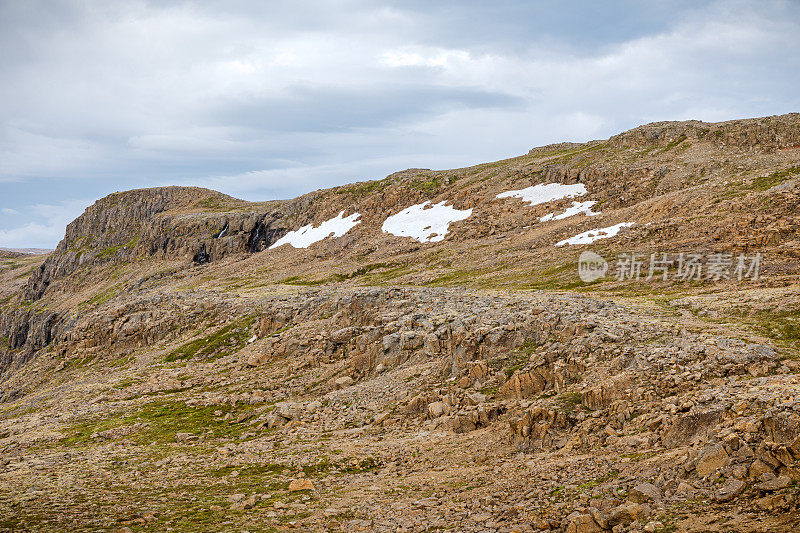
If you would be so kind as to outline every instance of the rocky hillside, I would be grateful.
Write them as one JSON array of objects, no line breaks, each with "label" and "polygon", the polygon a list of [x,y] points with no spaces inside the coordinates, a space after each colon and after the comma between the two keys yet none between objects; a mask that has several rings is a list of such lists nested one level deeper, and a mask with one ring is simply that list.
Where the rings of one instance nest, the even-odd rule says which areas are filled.
[{"label": "rocky hillside", "polygon": [[[251,203],[203,189],[172,187],[122,192],[100,199],[68,227],[64,239],[51,255],[0,257],[0,531],[445,531],[790,531],[799,527],[800,483],[800,271],[800,114],[709,124],[696,121],[649,124],[603,141],[545,146],[505,161],[446,171],[413,169],[284,201]],[[609,275],[588,283],[578,278],[578,256],[589,250],[609,260]],[[683,258],[652,275],[647,268],[664,255]],[[703,258],[687,272],[686,257]],[[631,253],[643,261],[632,269]]]}]

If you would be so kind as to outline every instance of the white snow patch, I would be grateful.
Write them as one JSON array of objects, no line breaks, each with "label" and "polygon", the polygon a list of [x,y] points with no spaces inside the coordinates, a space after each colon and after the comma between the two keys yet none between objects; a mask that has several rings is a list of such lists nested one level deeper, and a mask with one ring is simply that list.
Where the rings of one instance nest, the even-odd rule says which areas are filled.
[{"label": "white snow patch", "polygon": [[585,232],[565,240],[556,243],[556,246],[571,245],[577,245],[590,244],[600,239],[609,238],[617,235],[622,228],[634,226],[635,222],[623,222],[610,227],[591,230]]},{"label": "white snow patch", "polygon": [[587,190],[584,184],[571,184],[552,183],[548,184],[538,184],[524,189],[508,191],[497,195],[496,198],[507,198],[509,197],[520,198],[524,201],[529,202],[530,206],[546,203],[561,199],[585,195]]},{"label": "white snow patch", "polygon": [[411,237],[422,242],[438,242],[443,240],[448,232],[450,223],[466,219],[472,214],[472,209],[460,210],[445,205],[446,201],[431,205],[430,200],[421,204],[413,205],[386,219],[382,226],[382,230],[393,235]]},{"label": "white snow patch", "polygon": [[360,213],[354,213],[347,217],[343,217],[344,210],[335,217],[323,222],[316,228],[311,224],[304,226],[297,230],[289,232],[269,247],[271,250],[285,244],[289,244],[296,248],[307,248],[312,244],[322,240],[330,236],[339,237],[345,234],[356,225],[362,221],[358,220]]},{"label": "white snow patch", "polygon": [[542,216],[539,221],[543,222],[553,220],[559,220],[583,213],[588,216],[595,216],[601,214],[600,212],[594,212],[590,209],[596,204],[596,201],[588,201],[584,202],[573,202],[573,205],[562,213],[558,215],[552,213]]}]

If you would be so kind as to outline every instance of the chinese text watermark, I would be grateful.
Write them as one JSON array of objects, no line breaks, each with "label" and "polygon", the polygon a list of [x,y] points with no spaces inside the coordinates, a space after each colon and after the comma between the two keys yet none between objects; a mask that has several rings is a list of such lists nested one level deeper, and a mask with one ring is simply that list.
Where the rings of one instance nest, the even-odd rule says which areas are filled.
[{"label": "chinese text watermark", "polygon": [[668,253],[662,252],[649,254],[632,252],[618,254],[612,268],[607,260],[598,254],[590,251],[583,251],[580,256],[578,266],[578,273],[581,280],[588,283],[606,277],[610,269],[615,280],[620,281],[630,280],[697,281],[747,280],[758,281],[760,274],[762,257],[759,252],[753,255],[725,253]]}]

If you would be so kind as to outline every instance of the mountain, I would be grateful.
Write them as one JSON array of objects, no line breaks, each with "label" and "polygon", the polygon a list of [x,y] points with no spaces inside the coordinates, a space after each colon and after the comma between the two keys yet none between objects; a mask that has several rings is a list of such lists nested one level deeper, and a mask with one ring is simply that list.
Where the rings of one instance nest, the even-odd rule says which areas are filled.
[{"label": "mountain", "polygon": [[292,200],[252,203],[202,188],[170,187],[119,192],[99,200],[68,226],[63,240],[50,255],[3,256],[0,268],[0,530],[125,529],[135,531],[304,530],[381,531],[788,531],[797,526],[800,437],[800,284],[800,114],[721,122],[663,122],[644,125],[606,140],[545,146],[511,159],[454,170],[408,169],[378,180],[316,191]]}]

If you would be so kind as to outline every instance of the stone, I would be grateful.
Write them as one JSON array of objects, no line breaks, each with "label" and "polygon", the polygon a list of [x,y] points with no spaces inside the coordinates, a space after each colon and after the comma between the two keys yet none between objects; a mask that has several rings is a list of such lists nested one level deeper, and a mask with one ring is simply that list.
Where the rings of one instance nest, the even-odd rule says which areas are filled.
[{"label": "stone", "polygon": [[664,528],[664,524],[659,521],[650,521],[644,526],[643,531],[646,533],[654,533],[658,531],[662,531]]},{"label": "stone", "polygon": [[449,406],[445,402],[439,401],[438,402],[434,402],[428,405],[428,416],[432,419],[438,418],[449,413]]},{"label": "stone", "polygon": [[487,401],[487,396],[481,393],[475,392],[477,393],[467,394],[466,398],[468,405],[478,405]]},{"label": "stone", "polygon": [[729,464],[729,456],[721,444],[707,445],[701,452],[696,463],[696,472],[699,477],[707,477],[712,475]]},{"label": "stone", "polygon": [[352,377],[348,376],[344,376],[337,378],[334,382],[334,384],[337,389],[341,389],[346,388],[351,386],[355,383]]},{"label": "stone", "polygon": [[603,529],[601,528],[590,514],[584,514],[574,513],[568,517],[569,523],[566,530],[566,533],[602,533]]},{"label": "stone", "polygon": [[713,499],[718,502],[728,502],[734,499],[743,493],[747,485],[746,483],[738,479],[728,479],[723,486],[723,487],[714,492]]},{"label": "stone", "polygon": [[765,511],[772,511],[778,507],[783,501],[783,497],[780,493],[776,495],[771,495],[760,498],[755,501],[756,506]]},{"label": "stone", "polygon": [[608,525],[613,528],[615,526],[619,525],[626,526],[636,520],[643,515],[643,509],[640,504],[632,502],[628,504],[619,506],[611,510],[609,514]]},{"label": "stone", "polygon": [[760,478],[763,474],[768,473],[774,473],[772,468],[761,460],[757,459],[751,464],[749,471],[749,476],[753,478]]},{"label": "stone", "polygon": [[298,479],[294,479],[290,482],[289,487],[289,492],[296,492],[306,490],[314,490],[315,486],[311,480],[306,478],[300,478]]},{"label": "stone", "polygon": [[780,476],[773,479],[757,484],[755,488],[762,492],[772,492],[783,489],[789,486],[792,482],[792,478],[789,476]]},{"label": "stone", "polygon": [[292,420],[300,417],[303,411],[302,407],[298,404],[293,402],[278,402],[275,407],[275,412],[280,416],[288,420]]},{"label": "stone", "polygon": [[660,501],[662,496],[660,490],[655,486],[649,483],[640,483],[631,489],[628,494],[628,500],[640,504]]}]

